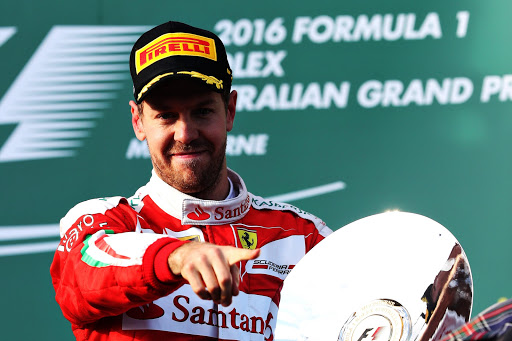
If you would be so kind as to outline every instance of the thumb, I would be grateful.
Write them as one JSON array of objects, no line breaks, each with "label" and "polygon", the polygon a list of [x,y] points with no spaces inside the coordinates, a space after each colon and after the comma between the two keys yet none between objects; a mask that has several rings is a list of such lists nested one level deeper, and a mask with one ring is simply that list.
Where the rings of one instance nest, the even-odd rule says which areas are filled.
[{"label": "thumb", "polygon": [[241,261],[254,259],[258,257],[260,253],[260,249],[251,250],[238,248],[230,247],[227,252],[226,254],[226,258],[230,266],[237,263]]}]

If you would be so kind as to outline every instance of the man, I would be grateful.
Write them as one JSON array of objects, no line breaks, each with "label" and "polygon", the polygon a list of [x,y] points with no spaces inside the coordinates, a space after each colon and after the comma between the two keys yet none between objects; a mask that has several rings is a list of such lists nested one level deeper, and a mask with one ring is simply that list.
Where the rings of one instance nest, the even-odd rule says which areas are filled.
[{"label": "man", "polygon": [[331,232],[321,220],[293,206],[265,200],[248,192],[242,179],[226,166],[225,150],[227,134],[233,127],[237,95],[235,91],[230,91],[232,77],[223,44],[215,34],[177,22],[168,22],[152,29],[141,36],[132,49],[130,64],[135,100],[130,102],[133,128],[138,139],[147,141],[153,166],[152,179],[131,198],[113,197],[86,201],[72,208],[61,221],[61,240],[51,268],[56,297],[78,340],[185,340],[196,339],[247,340],[272,340],[282,283],[285,277],[304,254]]}]

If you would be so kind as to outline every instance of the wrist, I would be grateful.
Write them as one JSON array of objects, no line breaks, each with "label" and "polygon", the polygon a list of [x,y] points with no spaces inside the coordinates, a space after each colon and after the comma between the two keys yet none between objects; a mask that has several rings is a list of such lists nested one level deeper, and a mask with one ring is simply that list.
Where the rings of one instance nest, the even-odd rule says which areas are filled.
[{"label": "wrist", "polygon": [[177,240],[174,242],[172,242],[165,245],[158,250],[155,256],[154,267],[154,272],[156,277],[159,282],[166,283],[170,283],[175,281],[181,279],[181,276],[172,272],[169,265],[168,260],[171,254],[177,249],[187,242]]}]

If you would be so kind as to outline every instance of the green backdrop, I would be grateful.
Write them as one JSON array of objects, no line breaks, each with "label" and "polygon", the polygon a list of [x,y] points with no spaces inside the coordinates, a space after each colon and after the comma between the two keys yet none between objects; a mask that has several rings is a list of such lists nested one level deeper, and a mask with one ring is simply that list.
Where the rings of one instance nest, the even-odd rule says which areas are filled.
[{"label": "green backdrop", "polygon": [[0,258],[2,307],[0,314],[2,340],[70,340],[73,336],[55,301],[48,269],[58,240],[58,221],[75,203],[94,197],[131,194],[148,180],[151,167],[144,145],[133,139],[128,102],[132,96],[127,62],[131,44],[147,28],[172,19],[214,30],[223,38],[229,52],[239,97],[235,128],[229,138],[228,165],[242,175],[252,193],[286,200],[321,217],[334,230],[359,218],[393,209],[423,214],[445,225],[460,241],[470,260],[474,282],[474,314],[512,293],[511,249],[512,131],[512,1],[478,1],[321,1],[194,2],[97,0],[86,2],[56,0],[38,1],[0,2],[0,173],[4,190],[0,198]]}]

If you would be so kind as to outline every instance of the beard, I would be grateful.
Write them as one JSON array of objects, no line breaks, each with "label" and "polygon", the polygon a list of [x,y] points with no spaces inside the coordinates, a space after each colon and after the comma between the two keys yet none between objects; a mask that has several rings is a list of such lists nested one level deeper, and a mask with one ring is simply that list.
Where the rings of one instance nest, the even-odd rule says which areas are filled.
[{"label": "beard", "polygon": [[[206,140],[196,140],[189,144],[184,144],[177,141],[173,141],[172,145],[168,147],[168,151],[163,158],[158,158],[157,154],[151,153],[151,158],[156,172],[164,182],[182,192],[190,195],[194,195],[199,193],[206,194],[213,191],[220,180],[221,173],[225,166],[225,155],[227,140],[225,140],[222,146],[217,151],[211,142]],[[186,161],[182,161],[178,164],[172,160],[172,154],[198,151],[202,151],[206,150],[210,157],[208,161],[195,159]]]}]

